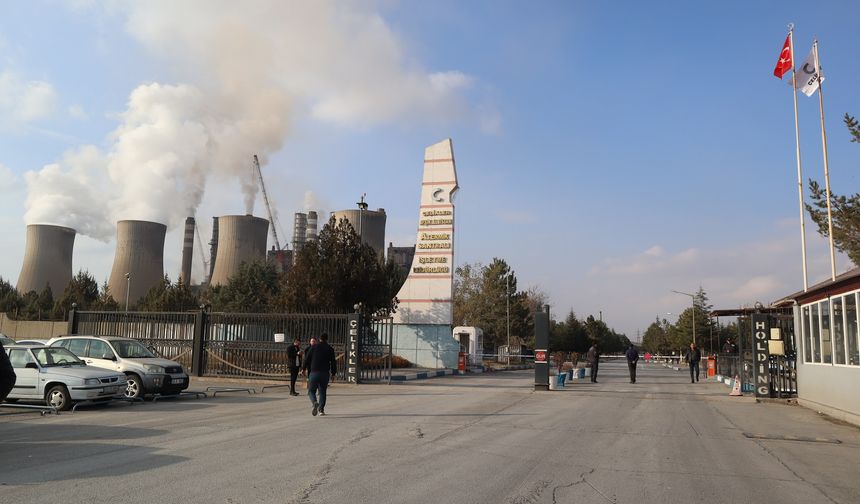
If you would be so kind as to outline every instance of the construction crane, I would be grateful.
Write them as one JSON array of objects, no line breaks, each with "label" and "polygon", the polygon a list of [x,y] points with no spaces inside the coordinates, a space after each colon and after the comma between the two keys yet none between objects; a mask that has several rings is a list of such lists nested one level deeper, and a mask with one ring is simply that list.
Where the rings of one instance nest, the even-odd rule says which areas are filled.
[{"label": "construction crane", "polygon": [[278,237],[276,229],[276,222],[275,222],[271,206],[268,198],[257,154],[253,155],[253,164],[257,174],[264,201],[268,214],[271,226],[270,227],[274,241],[277,250],[282,250]]}]

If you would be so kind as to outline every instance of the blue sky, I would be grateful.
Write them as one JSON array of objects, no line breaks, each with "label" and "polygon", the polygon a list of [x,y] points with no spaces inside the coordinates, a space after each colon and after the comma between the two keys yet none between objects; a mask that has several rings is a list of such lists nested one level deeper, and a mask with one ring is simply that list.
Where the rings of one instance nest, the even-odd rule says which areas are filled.
[{"label": "blue sky", "polygon": [[[459,178],[456,262],[486,262],[501,256],[513,266],[522,287],[537,286],[548,294],[555,313],[596,314],[632,338],[658,315],[681,312],[689,301],[670,290],[694,291],[701,285],[718,308],[770,301],[802,288],[791,90],[771,75],[790,21],[796,23],[796,59],[802,61],[817,35],[825,74],[824,95],[832,187],[836,193],[857,193],[860,146],[850,143],[841,115],[859,115],[856,21],[860,12],[857,2],[723,2],[700,5],[696,2],[250,2],[242,9],[221,2],[0,2],[0,224],[0,276],[14,282],[20,270],[27,208],[44,220],[48,196],[25,181],[57,162],[55,176],[79,204],[64,214],[105,211],[112,218],[137,216],[135,201],[114,201],[117,190],[128,200],[155,192],[142,174],[150,159],[179,180],[187,138],[197,124],[228,130],[250,121],[254,133],[244,145],[234,133],[210,137],[225,145],[222,153],[189,157],[206,183],[197,212],[205,236],[211,216],[245,212],[238,175],[244,147],[263,154],[268,189],[280,215],[279,235],[290,236],[291,214],[311,204],[324,211],[351,207],[365,191],[371,207],[384,207],[389,215],[387,239],[398,245],[413,244],[423,148],[449,136],[453,139]],[[823,179],[817,96],[799,98],[804,178]],[[74,262],[103,281],[110,272],[114,246],[108,234],[106,242],[78,235]],[[808,222],[810,283],[829,275],[827,246]],[[177,275],[181,236],[175,230],[168,235],[165,256],[167,274]],[[127,143],[154,117],[160,118],[163,136]],[[177,218],[169,202],[150,211]],[[153,102],[180,104],[162,115]],[[837,257],[838,272],[851,267],[848,259]],[[78,190],[74,182],[88,181],[95,191]],[[174,147],[180,161],[163,158]]]}]

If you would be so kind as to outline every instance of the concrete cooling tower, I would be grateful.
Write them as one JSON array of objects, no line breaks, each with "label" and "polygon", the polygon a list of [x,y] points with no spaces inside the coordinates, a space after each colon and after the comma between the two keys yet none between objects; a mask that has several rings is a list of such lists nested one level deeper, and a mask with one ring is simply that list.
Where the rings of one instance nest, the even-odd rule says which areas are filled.
[{"label": "concrete cooling tower", "polygon": [[148,293],[148,291],[162,280],[164,274],[163,261],[163,254],[166,230],[166,226],[160,223],[132,220],[117,221],[117,242],[114,262],[108,283],[111,295],[121,306],[125,306],[126,298],[132,305]]},{"label": "concrete cooling tower", "polygon": [[375,211],[354,209],[331,212],[336,220],[347,219],[361,237],[363,242],[369,245],[375,250],[377,255],[380,259],[384,259],[386,212],[381,208]]},{"label": "concrete cooling tower", "polygon": [[25,294],[33,290],[40,292],[48,285],[50,285],[54,299],[58,299],[72,278],[72,256],[76,230],[66,227],[38,224],[40,225],[27,225],[25,252],[23,263],[16,287],[20,294]]},{"label": "concrete cooling tower", "polygon": [[226,284],[230,277],[236,273],[243,262],[251,262],[266,259],[266,250],[269,222],[265,219],[247,215],[232,215],[219,217],[218,222],[219,227],[216,260],[210,282],[211,286]]}]

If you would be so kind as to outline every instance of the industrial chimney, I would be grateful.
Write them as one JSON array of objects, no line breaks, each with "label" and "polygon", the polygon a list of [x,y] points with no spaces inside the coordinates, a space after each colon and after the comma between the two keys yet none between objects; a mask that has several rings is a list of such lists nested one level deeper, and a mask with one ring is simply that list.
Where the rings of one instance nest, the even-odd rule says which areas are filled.
[{"label": "industrial chimney", "polygon": [[316,211],[309,211],[307,214],[307,224],[305,238],[306,242],[314,241],[317,239],[318,231],[318,216]]},{"label": "industrial chimney", "polygon": [[[293,239],[292,243],[294,252],[296,253],[301,250],[306,240],[306,236],[308,223],[307,214],[299,212],[294,214],[294,226]],[[295,253],[294,258],[295,260]]]},{"label": "industrial chimney", "polygon": [[180,281],[186,286],[190,285],[192,265],[195,224],[195,219],[192,217],[187,217],[185,223],[185,228],[183,242],[181,269],[179,277]]},{"label": "industrial chimney", "polygon": [[35,224],[27,226],[25,252],[23,263],[16,287],[19,293],[24,294],[33,290],[40,292],[49,284],[54,298],[58,299],[64,291],[72,277],[72,256],[76,230],[66,227],[51,225]]},{"label": "industrial chimney", "polygon": [[224,284],[236,273],[243,262],[251,262],[266,259],[266,248],[269,222],[265,219],[247,215],[231,215],[218,217],[218,234],[216,259],[210,285],[214,286]]},{"label": "industrial chimney", "polygon": [[117,222],[117,242],[114,263],[108,283],[111,295],[123,307],[127,301],[133,304],[146,295],[148,291],[162,280],[164,274],[163,255],[166,228],[164,224],[146,221],[125,220]]}]

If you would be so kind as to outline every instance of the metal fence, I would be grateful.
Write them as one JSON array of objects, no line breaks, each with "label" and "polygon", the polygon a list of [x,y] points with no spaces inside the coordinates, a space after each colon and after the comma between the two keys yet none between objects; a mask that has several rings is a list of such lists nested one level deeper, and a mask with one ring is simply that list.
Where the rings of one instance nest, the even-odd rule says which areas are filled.
[{"label": "metal fence", "polygon": [[377,382],[386,381],[390,383],[392,363],[392,352],[393,318],[373,318],[368,320],[368,324],[360,338],[360,354],[361,358],[360,375],[360,380],[366,382],[373,381]]}]

